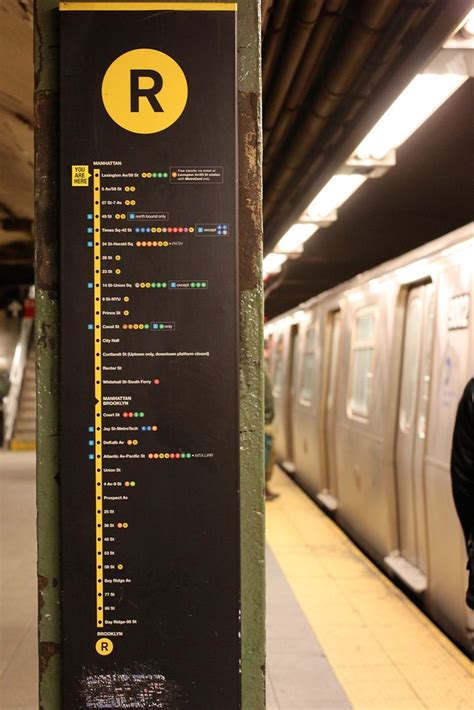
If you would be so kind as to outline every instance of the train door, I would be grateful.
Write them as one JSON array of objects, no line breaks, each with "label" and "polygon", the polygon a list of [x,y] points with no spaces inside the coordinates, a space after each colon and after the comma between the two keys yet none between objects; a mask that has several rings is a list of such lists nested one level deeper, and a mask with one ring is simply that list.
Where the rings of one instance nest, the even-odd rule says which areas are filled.
[{"label": "train door", "polygon": [[294,324],[291,328],[288,356],[288,384],[285,417],[286,443],[286,456],[283,465],[289,473],[294,473],[295,469],[294,460],[294,441],[293,422],[294,406],[296,394],[296,383],[298,356],[298,325]]},{"label": "train door", "polygon": [[431,379],[431,359],[433,335],[433,285],[430,283],[410,288],[407,299],[402,358],[401,380],[396,447],[396,476],[400,557],[396,571],[414,591],[421,592],[426,588],[427,556],[424,469],[425,439]]},{"label": "train door", "polygon": [[326,384],[324,397],[323,438],[325,461],[325,489],[317,498],[328,508],[334,511],[337,507],[336,455],[336,436],[335,431],[336,421],[335,414],[337,373],[339,353],[341,314],[339,310],[328,314],[327,333],[329,348],[327,356]]}]

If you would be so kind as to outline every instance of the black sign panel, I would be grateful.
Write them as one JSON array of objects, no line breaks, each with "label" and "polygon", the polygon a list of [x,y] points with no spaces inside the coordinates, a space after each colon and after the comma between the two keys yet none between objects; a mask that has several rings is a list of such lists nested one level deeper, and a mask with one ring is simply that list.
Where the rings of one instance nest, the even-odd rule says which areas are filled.
[{"label": "black sign panel", "polygon": [[61,7],[61,459],[63,610],[63,701],[65,710],[113,708],[236,710],[241,707],[240,656],[239,462],[237,292],[235,6],[230,4],[166,3],[64,3]]}]

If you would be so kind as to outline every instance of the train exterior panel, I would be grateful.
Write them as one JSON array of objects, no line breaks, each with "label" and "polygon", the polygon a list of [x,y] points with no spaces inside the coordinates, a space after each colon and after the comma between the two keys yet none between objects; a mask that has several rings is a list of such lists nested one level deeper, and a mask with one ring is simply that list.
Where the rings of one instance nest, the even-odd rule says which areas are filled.
[{"label": "train exterior panel", "polygon": [[463,601],[467,579],[465,546],[452,499],[450,473],[451,441],[458,401],[466,383],[474,374],[474,327],[472,321],[474,254],[474,228],[471,224],[330,290],[267,324],[266,335],[271,344],[271,365],[275,402],[275,443],[277,459],[312,497],[332,512],[339,523],[389,572],[419,596],[427,612],[463,647],[471,653],[474,617]]}]

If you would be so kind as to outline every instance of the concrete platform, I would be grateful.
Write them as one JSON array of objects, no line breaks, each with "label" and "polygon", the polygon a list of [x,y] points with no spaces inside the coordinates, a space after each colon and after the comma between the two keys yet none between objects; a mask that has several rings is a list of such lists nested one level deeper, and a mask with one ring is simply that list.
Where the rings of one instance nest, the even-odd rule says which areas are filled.
[{"label": "concrete platform", "polygon": [[0,452],[0,710],[38,710],[37,679],[38,675],[37,656],[36,526],[35,475],[35,453]]}]

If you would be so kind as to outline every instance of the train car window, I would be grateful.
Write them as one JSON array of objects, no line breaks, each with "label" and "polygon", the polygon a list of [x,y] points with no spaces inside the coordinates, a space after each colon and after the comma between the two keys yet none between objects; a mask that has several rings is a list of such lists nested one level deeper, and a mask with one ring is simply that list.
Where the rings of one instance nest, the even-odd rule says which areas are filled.
[{"label": "train car window", "polygon": [[371,387],[373,355],[375,344],[375,308],[364,308],[357,313],[355,328],[353,333],[352,350],[351,385],[349,399],[349,412],[356,417],[367,418],[369,413],[369,403]]},{"label": "train car window", "polygon": [[293,357],[291,377],[291,395],[294,396],[296,392],[297,388],[298,360],[299,362],[299,335],[297,331],[294,336],[293,345]]},{"label": "train car window", "polygon": [[315,339],[315,330],[313,325],[307,330],[302,360],[302,370],[300,394],[300,400],[306,403],[311,403],[313,394],[314,384],[315,358],[314,359]]},{"label": "train car window", "polygon": [[273,393],[277,395],[281,393],[283,385],[284,373],[284,365],[283,352],[284,348],[283,341],[283,335],[279,335],[274,351],[273,366]]},{"label": "train car window", "polygon": [[332,325],[331,334],[330,356],[329,373],[328,386],[326,404],[328,410],[332,409],[334,402],[336,388],[337,372],[337,365],[339,353],[340,331],[340,310],[331,314]]},{"label": "train car window", "polygon": [[399,425],[401,430],[406,433],[411,429],[413,422],[417,392],[417,386],[418,370],[415,365],[419,362],[421,345],[420,332],[422,320],[422,303],[420,298],[415,298],[409,305],[406,318],[405,337],[403,352],[403,362],[404,364],[402,376],[400,402],[400,414]]}]

